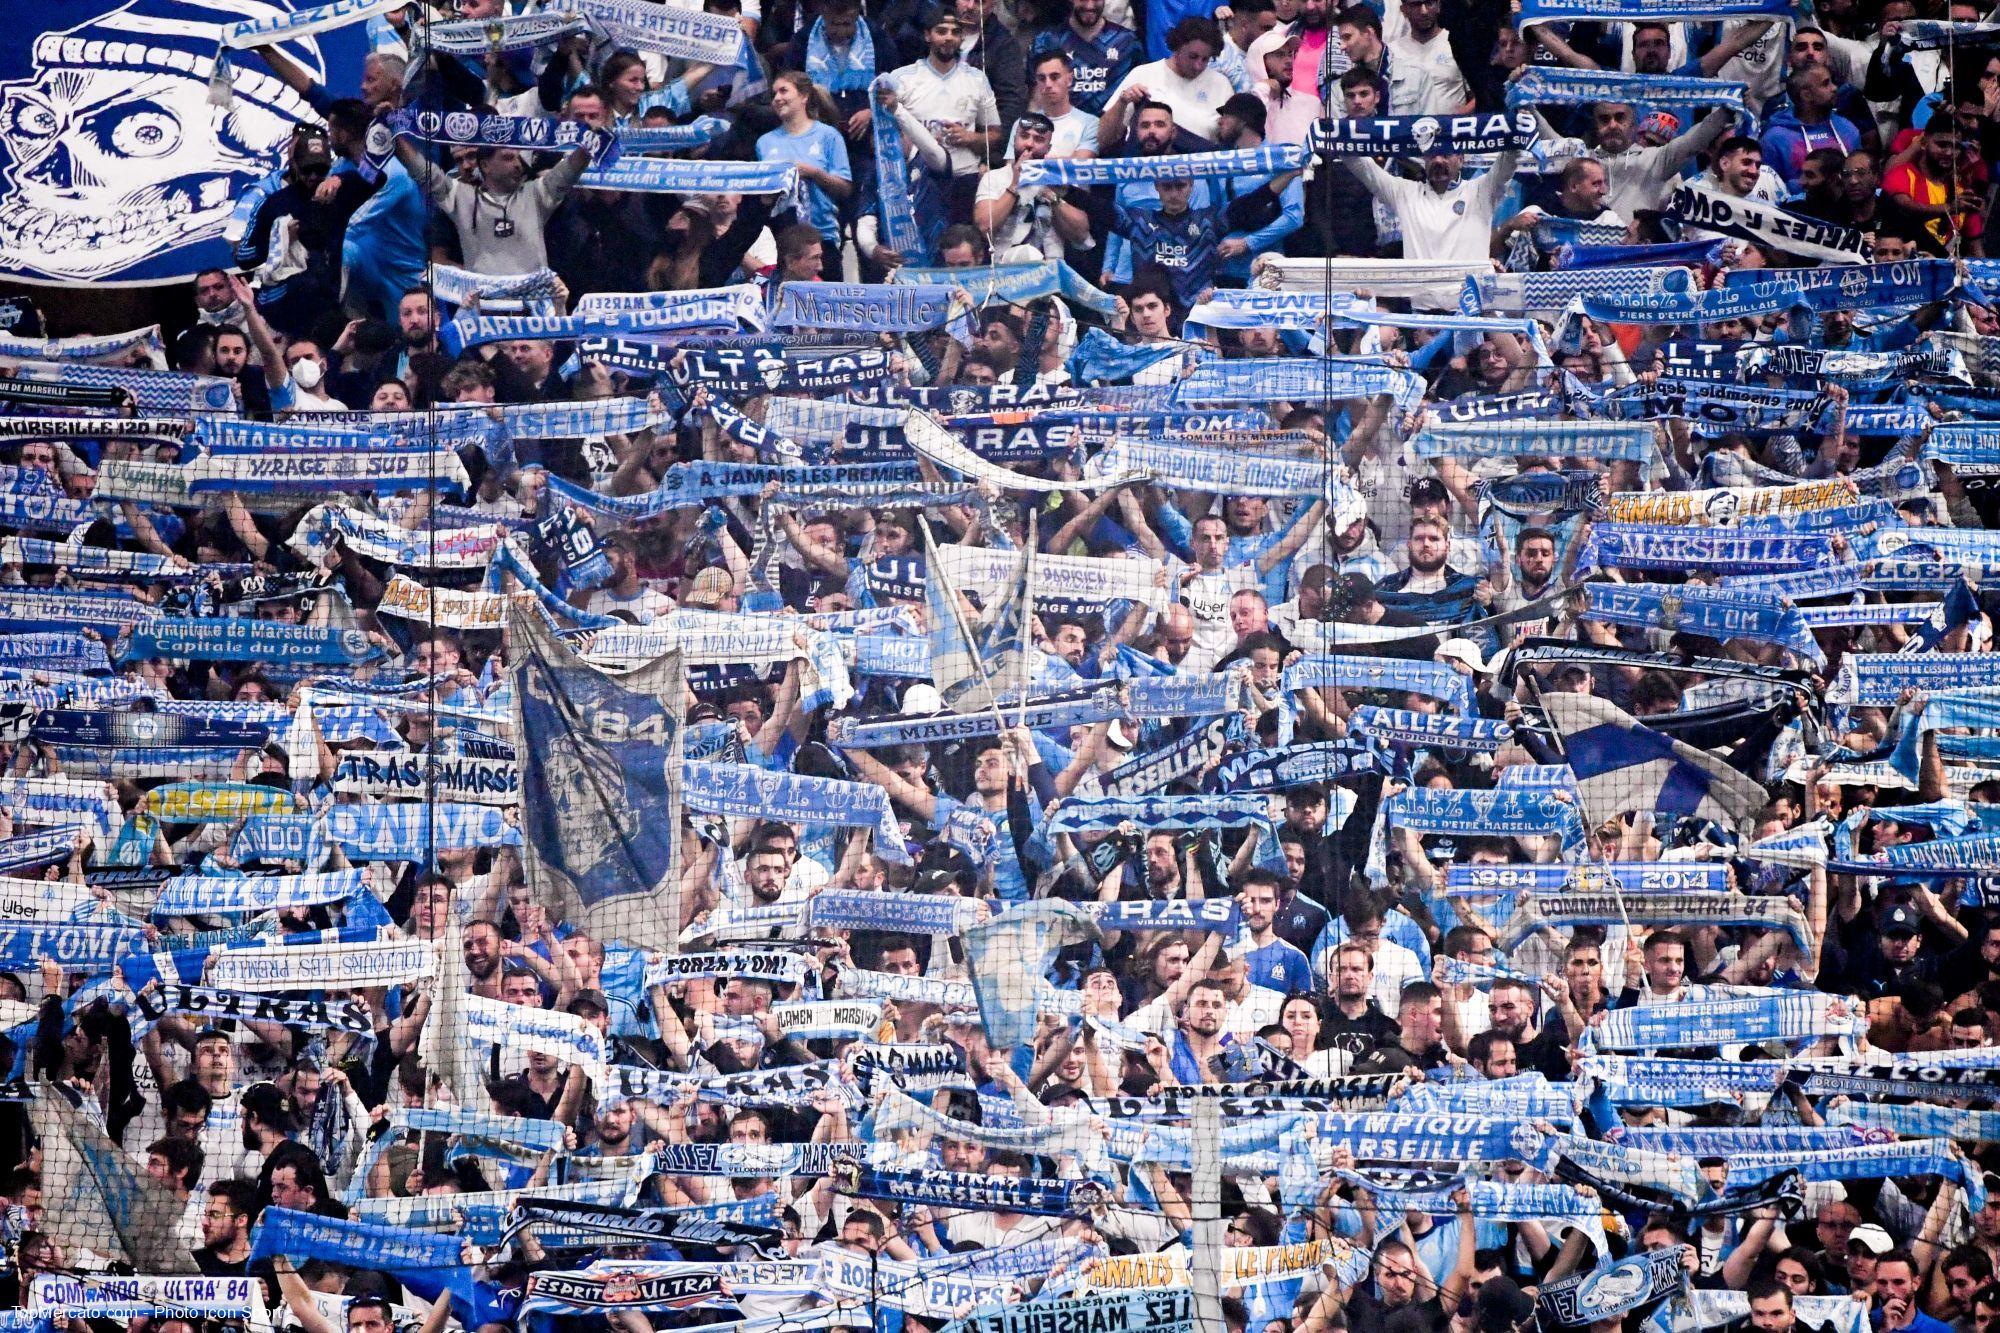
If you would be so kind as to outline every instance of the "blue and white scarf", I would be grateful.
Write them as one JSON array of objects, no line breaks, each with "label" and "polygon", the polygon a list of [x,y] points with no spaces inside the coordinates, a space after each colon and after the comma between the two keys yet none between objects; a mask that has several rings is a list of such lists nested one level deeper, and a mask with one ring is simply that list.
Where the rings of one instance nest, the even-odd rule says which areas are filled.
[{"label": "blue and white scarf", "polygon": [[1301,689],[1324,688],[1380,690],[1391,693],[1415,693],[1443,701],[1460,715],[1473,712],[1471,679],[1444,663],[1359,656],[1314,656],[1293,663],[1283,671],[1280,691],[1287,696]]},{"label": "blue and white scarf", "polygon": [[176,1317],[206,1319],[247,1319],[254,1308],[262,1308],[253,1291],[255,1278],[221,1276],[120,1276],[95,1273],[84,1278],[47,1274],[32,1278],[25,1293],[27,1312],[40,1317],[83,1320]]},{"label": "blue and white scarf", "polygon": [[1828,565],[1834,560],[1830,535],[1769,533],[1722,529],[1694,529],[1683,525],[1606,523],[1593,526],[1578,565],[1584,569],[1613,568],[1684,571],[1693,567],[1740,575],[1788,572]]},{"label": "blue and white scarf", "polygon": [[677,6],[663,6],[639,0],[565,0],[566,7],[582,14],[596,31],[615,45],[679,59],[723,67],[736,65],[743,51],[744,32],[736,17]]},{"label": "blue and white scarf", "polygon": [[[574,121],[543,117],[530,117],[407,108],[391,112],[385,121],[392,138],[408,138],[431,144],[479,148],[511,147],[523,151],[546,151],[566,153],[584,147],[600,169],[617,161],[619,146],[613,133]],[[378,160],[386,155],[386,148],[370,155]]]},{"label": "blue and white scarf", "polygon": [[884,789],[869,784],[764,770],[747,765],[688,762],[683,765],[682,798],[690,808],[733,817],[782,820],[795,825],[828,825],[874,829],[877,850],[891,861],[907,861],[899,826]]},{"label": "blue and white scarf", "polygon": [[856,23],[854,35],[839,59],[826,38],[824,17],[814,21],[808,33],[804,67],[814,83],[836,95],[867,90],[872,86],[876,75],[876,55],[870,25],[865,21]]},{"label": "blue and white scarf", "polygon": [[1604,926],[1691,928],[1706,925],[1784,930],[1803,954],[1811,956],[1817,945],[1803,911],[1790,898],[1728,894],[1716,895],[1677,892],[1630,895],[1615,891],[1581,891],[1522,898],[1512,918],[1502,928],[1502,947],[1511,948],[1535,930],[1547,927]]},{"label": "blue and white scarf", "polygon": [[1683,182],[1666,199],[1666,216],[1677,222],[1734,237],[1767,248],[1835,264],[1865,264],[1871,247],[1861,229],[1813,218],[1752,198],[1739,198],[1696,182]]},{"label": "blue and white scarf", "polygon": [[203,875],[180,875],[166,882],[150,911],[155,916],[258,913],[346,901],[365,890],[361,870],[347,870],[317,874],[259,877]]},{"label": "blue and white scarf", "polygon": [[1782,0],[1722,0],[1714,7],[1697,7],[1682,0],[1526,0],[1518,18],[1522,27],[1558,21],[1607,22],[1676,22],[1708,23],[1723,19],[1789,15],[1793,10]]},{"label": "blue and white scarf", "polygon": [[1634,74],[1532,65],[1508,86],[1507,106],[1579,106],[1602,102],[1620,103],[1637,106],[1697,109],[1720,106],[1743,111],[1747,84],[1683,76]]},{"label": "blue and white scarf", "polygon": [[1593,1050],[1628,1050],[1809,1040],[1829,1036],[1851,1037],[1866,1031],[1866,1009],[1850,998],[1816,992],[1776,991],[1760,995],[1615,1009],[1589,1027],[1579,1040]]},{"label": "blue and white scarf", "polygon": [[658,126],[629,123],[614,128],[622,150],[633,153],[668,152],[686,152],[707,146],[728,132],[731,123],[720,116],[704,115],[687,124]]},{"label": "blue and white scarf", "polygon": [[504,14],[494,18],[453,20],[419,23],[415,35],[421,47],[457,56],[480,58],[494,52],[509,53],[532,49],[584,30],[587,25],[574,13],[556,12]]},{"label": "blue and white scarf", "polygon": [[112,668],[103,640],[75,631],[54,630],[45,632],[0,634],[0,669],[27,668],[40,672],[93,674],[110,672]]},{"label": "blue and white scarf", "polygon": [[1537,1296],[1537,1307],[1549,1327],[1582,1327],[1600,1320],[1609,1320],[1687,1289],[1689,1277],[1685,1259],[1691,1247],[1676,1245],[1661,1249],[1645,1251],[1542,1287]]},{"label": "blue and white scarf", "polygon": [[[1319,460],[1290,458],[1201,447],[1193,441],[1170,443],[1119,438],[1085,465],[1085,476],[1108,477],[1143,473],[1162,486],[1234,496],[1302,497],[1319,496],[1328,484],[1327,464]],[[1337,497],[1349,495],[1347,488],[1336,484]]]},{"label": "blue and white scarf", "polygon": [[522,340],[544,341],[618,337],[713,326],[734,327],[743,301],[700,295],[693,299],[613,310],[599,308],[568,315],[482,315],[462,314],[439,330],[440,345],[446,354],[456,356],[465,349],[492,343]]},{"label": "blue and white scarf", "polygon": [[1411,372],[1371,361],[1284,357],[1280,358],[1205,359],[1173,387],[1173,401],[1178,404],[1267,404],[1273,401],[1318,403],[1330,399],[1392,397],[1401,411],[1412,411],[1426,392],[1423,379]]},{"label": "blue and white scarf", "polygon": [[1583,311],[1593,319],[1619,323],[1656,324],[1706,324],[1726,319],[1786,312],[1798,305],[1814,310],[1866,310],[1920,306],[1945,299],[1956,284],[1955,272],[1947,261],[1911,260],[1888,264],[1835,266],[1817,269],[1766,269],[1732,272],[1721,289],[1585,297]]},{"label": "blue and white scarf", "polygon": [[1243,737],[1243,720],[1240,714],[1231,714],[1194,727],[1181,736],[1133,757],[1100,778],[1099,789],[1106,796],[1131,797],[1162,790],[1174,783],[1221,760],[1224,754]]},{"label": "blue and white scarf", "polygon": [[1976,1213],[1986,1205],[1982,1172],[1971,1168],[1949,1139],[1921,1139],[1889,1144],[1872,1144],[1823,1150],[1732,1154],[1728,1160],[1730,1188],[1749,1186],[1796,1171],[1808,1182],[1898,1178],[1933,1175],[1953,1180],[1962,1188],[1967,1214]]},{"label": "blue and white scarf", "polygon": [[1429,1163],[1462,1165],[1471,1162],[1501,1162],[1520,1159],[1536,1165],[1546,1160],[1547,1138],[1530,1124],[1513,1120],[1499,1120],[1476,1114],[1371,1112],[1330,1112],[1317,1116],[1319,1142],[1349,1148],[1357,1161],[1411,1165]]},{"label": "blue and white scarf", "polygon": [[1567,421],[1483,423],[1427,426],[1411,441],[1416,455],[1423,458],[1447,457],[1456,458],[1568,457],[1599,460],[1649,461],[1656,446],[1654,430],[1650,424],[1592,421]]},{"label": "blue and white scarf", "polygon": [[432,805],[336,805],[325,814],[324,833],[329,840],[341,846],[350,859],[429,862],[436,848],[464,848],[518,845],[520,831],[505,820],[503,809],[492,806],[440,802]]},{"label": "blue and white scarf", "polygon": [[[915,332],[944,327],[962,313],[953,303],[963,301],[963,294],[957,287],[908,283],[862,284],[823,282],[787,282],[780,287],[778,308],[772,320],[773,327],[853,330],[878,333]],[[961,341],[970,341],[970,328],[963,328]]]},{"label": "blue and white scarf", "polygon": [[946,283],[960,287],[981,307],[993,300],[1021,306],[1053,295],[1109,318],[1116,312],[1116,299],[1089,283],[1061,260],[1036,263],[999,264],[973,268],[953,268],[906,266],[897,268],[895,280],[922,283]]},{"label": "blue and white scarf", "polygon": [[221,661],[265,660],[274,663],[352,666],[382,659],[387,651],[360,629],[347,630],[245,618],[163,618],[133,627],[118,645],[121,662],[169,658]]},{"label": "blue and white scarf", "polygon": [[1583,618],[1670,632],[1691,631],[1722,640],[1739,637],[1777,643],[1817,666],[1824,663],[1823,654],[1795,607],[1776,597],[1743,589],[1716,589],[1690,585],[1625,584],[1592,583],[1585,585],[1586,604],[1581,614]]},{"label": "blue and white scarf", "polygon": [[1440,749],[1491,752],[1513,741],[1513,728],[1507,724],[1476,717],[1425,713],[1365,705],[1354,710],[1350,723],[1361,738],[1387,744],[1398,744]]},{"label": "blue and white scarf", "polygon": [[1019,175],[1021,187],[1120,185],[1135,182],[1264,176],[1300,169],[1308,159],[1308,149],[1292,144],[1274,144],[1251,149],[1109,158],[1041,158],[1022,161]]},{"label": "blue and white scarf", "polygon": [[1581,815],[1574,803],[1558,799],[1553,793],[1527,789],[1492,789],[1474,790],[1409,788],[1384,803],[1383,816],[1388,826],[1408,828],[1417,832],[1510,837],[1523,836],[1560,836],[1565,848],[1580,846],[1585,839]]},{"label": "blue and white scarf", "polygon": [[1319,327],[1331,312],[1347,308],[1360,299],[1347,292],[1326,293],[1274,292],[1251,289],[1218,289],[1190,310],[1186,323],[1214,329],[1242,329],[1268,327],[1307,330]]},{"label": "blue and white scarf", "polygon": [[1960,48],[1991,47],[2000,37],[2000,26],[1990,22],[1949,22],[1937,20],[1909,20],[1900,25],[1892,44],[1909,51]]},{"label": "blue and white scarf", "polygon": [[1225,792],[1282,790],[1294,786],[1337,782],[1348,777],[1381,771],[1381,758],[1372,746],[1358,740],[1311,743],[1248,751],[1226,757],[1214,772],[1214,787]]},{"label": "blue and white scarf", "polygon": [[[799,183],[795,165],[788,162],[760,162],[708,159],[666,159],[622,155],[616,161],[591,168],[578,181],[579,188],[652,193],[688,194],[791,194]],[[686,9],[659,12],[691,13]]]},{"label": "blue and white scarf", "polygon": [[1471,155],[1523,149],[1536,139],[1539,129],[1533,114],[1525,112],[1496,112],[1443,116],[1403,116],[1320,119],[1308,126],[1306,146],[1312,153],[1327,156],[1392,156]]},{"label": "blue and white scarf", "polygon": [[1612,862],[1573,866],[1534,864],[1455,864],[1447,868],[1447,897],[1510,893],[1546,896],[1571,888],[1592,888],[1601,876],[1614,880],[1620,893],[1721,893],[1727,891],[1728,867],[1714,862]]}]

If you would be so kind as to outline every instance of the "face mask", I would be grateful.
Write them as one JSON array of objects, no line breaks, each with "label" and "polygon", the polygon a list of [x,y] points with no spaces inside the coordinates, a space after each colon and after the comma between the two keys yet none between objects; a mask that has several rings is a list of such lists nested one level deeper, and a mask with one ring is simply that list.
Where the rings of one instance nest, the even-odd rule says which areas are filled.
[{"label": "face mask", "polygon": [[291,378],[298,387],[310,391],[316,388],[322,381],[324,372],[319,362],[311,358],[304,358],[291,368]]}]

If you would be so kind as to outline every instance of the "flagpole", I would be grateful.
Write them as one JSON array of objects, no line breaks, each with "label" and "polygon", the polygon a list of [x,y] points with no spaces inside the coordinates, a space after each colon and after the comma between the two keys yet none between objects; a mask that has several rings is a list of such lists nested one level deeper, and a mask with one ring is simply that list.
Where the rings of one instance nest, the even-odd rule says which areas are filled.
[{"label": "flagpole", "polygon": [[985,693],[986,701],[999,733],[1002,738],[1008,729],[998,706],[998,701],[983,661],[978,653],[964,616],[958,593],[944,573],[927,519],[919,513],[918,522],[923,534],[926,553],[926,579],[936,577],[943,592],[943,599],[964,642]]},{"label": "flagpole", "polygon": [[[1561,728],[1547,711],[1540,682],[1531,666],[1524,670],[1537,705],[1547,720],[1558,751],[1567,765],[1569,759]],[[1588,813],[1579,784],[1574,784],[1577,808],[1584,825],[1586,843],[1601,862],[1604,858],[1597,846],[1596,828]],[[1622,889],[1622,880],[1615,875],[1610,875],[1612,892],[1620,914],[1629,952],[1632,928]]]},{"label": "flagpole", "polygon": [[1017,728],[1024,728],[1030,690],[1027,670],[1031,651],[1033,608],[1033,562],[1038,550],[1038,510],[1031,507],[1029,511],[1023,560],[1020,602],[1018,613],[1020,631],[1016,673],[1020,688]]}]

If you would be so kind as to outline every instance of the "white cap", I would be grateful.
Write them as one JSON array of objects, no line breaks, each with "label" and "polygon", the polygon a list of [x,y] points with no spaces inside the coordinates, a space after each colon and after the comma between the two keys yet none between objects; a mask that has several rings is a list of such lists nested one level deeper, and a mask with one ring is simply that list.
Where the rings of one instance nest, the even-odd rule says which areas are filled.
[{"label": "white cap", "polygon": [[1440,662],[1455,661],[1461,662],[1476,674],[1482,674],[1489,670],[1489,666],[1479,648],[1472,640],[1461,637],[1454,637],[1445,640],[1434,653],[1434,659]]},{"label": "white cap", "polygon": [[1849,1248],[1858,1245],[1878,1257],[1894,1248],[1894,1241],[1886,1230],[1877,1224],[1865,1223],[1852,1229],[1848,1239]]},{"label": "white cap", "polygon": [[927,682],[919,682],[906,689],[901,702],[902,713],[909,715],[922,715],[943,711],[943,701],[936,688]]},{"label": "white cap", "polygon": [[1262,62],[1266,55],[1291,43],[1302,41],[1302,34],[1294,31],[1287,25],[1278,25],[1267,31],[1254,40],[1245,55],[1244,65],[1254,83],[1267,77]]}]

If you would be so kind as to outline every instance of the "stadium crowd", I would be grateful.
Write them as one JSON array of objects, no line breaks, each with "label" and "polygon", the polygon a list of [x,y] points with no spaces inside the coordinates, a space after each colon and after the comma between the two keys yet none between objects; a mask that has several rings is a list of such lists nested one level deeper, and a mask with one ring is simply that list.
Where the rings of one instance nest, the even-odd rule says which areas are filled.
[{"label": "stadium crowd", "polygon": [[[71,32],[158,83],[201,79],[218,155],[268,106],[309,108],[154,328],[85,327],[77,291],[15,286],[0,302],[0,915],[2,1326],[38,1330],[744,1329],[968,1333],[1520,1333],[1529,1328],[2000,1333],[2000,722],[1996,605],[1981,584],[2000,496],[2000,385],[1984,238],[2000,141],[2000,38],[1969,2],[1492,0],[952,0],[739,0],[288,7],[135,0]],[[128,107],[101,131],[126,154],[190,127]],[[313,41],[365,30],[365,62],[326,68]],[[90,169],[56,137],[16,174]]]}]

